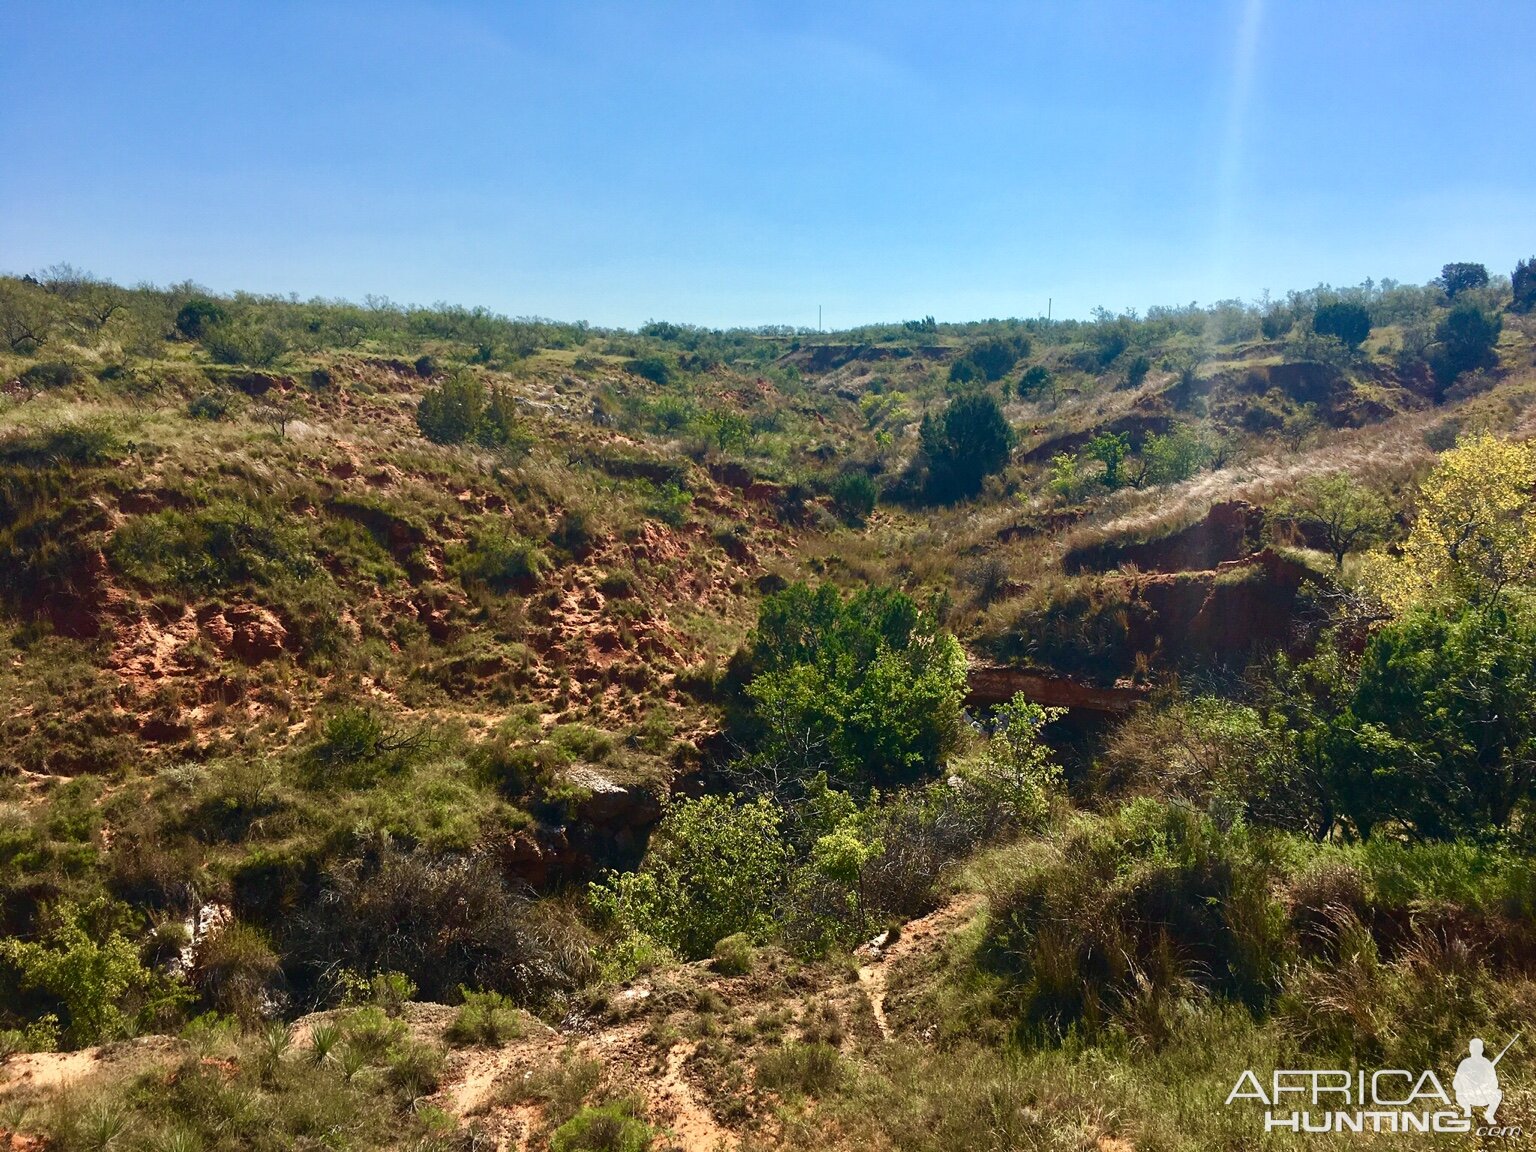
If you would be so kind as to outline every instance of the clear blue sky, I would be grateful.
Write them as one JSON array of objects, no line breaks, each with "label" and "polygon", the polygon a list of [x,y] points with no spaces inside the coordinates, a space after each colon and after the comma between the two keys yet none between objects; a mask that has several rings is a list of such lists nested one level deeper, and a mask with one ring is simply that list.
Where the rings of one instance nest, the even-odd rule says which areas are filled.
[{"label": "clear blue sky", "polygon": [[931,314],[949,320],[1043,313],[1050,296],[1057,316],[1236,296],[1382,277],[1424,282],[1447,260],[1478,260],[1501,272],[1536,251],[1536,4],[1307,2],[918,4],[250,3],[151,4],[7,0],[0,84],[0,268],[21,272],[64,261],[125,282],[194,279],[216,289],[484,304],[499,311],[632,326],[653,317],[707,324],[814,323],[821,304],[829,327]]}]

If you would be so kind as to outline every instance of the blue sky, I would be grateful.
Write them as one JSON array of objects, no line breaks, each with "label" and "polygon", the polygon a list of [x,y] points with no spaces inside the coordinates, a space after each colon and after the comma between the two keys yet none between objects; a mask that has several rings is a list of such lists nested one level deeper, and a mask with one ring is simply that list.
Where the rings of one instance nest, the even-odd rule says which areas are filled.
[{"label": "blue sky", "polygon": [[1536,251],[1536,103],[1530,84],[1536,4],[1304,2],[1009,4],[699,4],[79,3],[9,0],[0,78],[0,267],[15,273],[65,261],[124,282],[194,279],[215,289],[483,304],[499,311],[632,326],[654,317],[712,325],[815,322],[821,304],[829,327],[931,314],[945,320],[1055,314],[1218,299],[1375,277],[1424,282],[1447,260],[1480,260],[1499,272]]}]

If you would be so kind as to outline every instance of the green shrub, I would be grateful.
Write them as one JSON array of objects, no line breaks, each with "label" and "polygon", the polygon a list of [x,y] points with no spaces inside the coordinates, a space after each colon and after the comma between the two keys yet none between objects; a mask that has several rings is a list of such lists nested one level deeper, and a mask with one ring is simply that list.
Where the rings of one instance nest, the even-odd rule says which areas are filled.
[{"label": "green shrub", "polygon": [[463,443],[473,436],[479,424],[485,399],[483,385],[471,373],[457,373],[425,393],[417,407],[416,418],[419,429],[426,438],[436,443],[447,444]]},{"label": "green shrub", "polygon": [[218,303],[207,298],[199,297],[188,301],[178,312],[175,318],[175,328],[185,338],[195,340],[201,338],[207,330],[227,320],[227,313]]},{"label": "green shrub", "polygon": [[1126,371],[1126,385],[1130,388],[1137,388],[1143,383],[1151,368],[1151,362],[1145,354],[1138,354],[1129,364]]},{"label": "green shrub", "polygon": [[743,933],[737,933],[717,941],[712,953],[712,965],[714,970],[725,976],[740,976],[749,974],[753,969],[755,961],[755,954],[750,937]]},{"label": "green shrub", "polygon": [[194,984],[206,1004],[214,1010],[248,1022],[253,1021],[261,1015],[265,999],[280,974],[279,959],[263,933],[237,921],[213,932],[199,944],[194,954],[193,975]]},{"label": "green shrub", "polygon": [[901,783],[934,768],[959,739],[965,663],[958,643],[940,628],[935,616],[899,590],[868,586],[844,600],[835,587],[796,584],[763,600],[750,644],[752,680],[746,688],[747,709],[736,714],[733,725],[740,746],[753,748],[752,767],[759,774],[794,786],[824,769],[840,786]]},{"label": "green shrub", "polygon": [[1421,838],[1483,837],[1524,822],[1536,799],[1536,775],[1530,768],[1530,750],[1536,746],[1536,615],[1513,605],[1494,604],[1486,608],[1466,608],[1452,618],[1439,611],[1418,611],[1383,628],[1369,641],[1347,717],[1337,725],[1334,755],[1339,804],[1364,836],[1383,823],[1405,825]]},{"label": "green shrub", "polygon": [[422,733],[398,730],[388,725],[376,711],[362,706],[342,706],[325,719],[319,738],[305,753],[305,775],[308,783],[322,787],[366,787],[389,775],[397,775],[407,770],[426,745]]},{"label": "green shrub", "polygon": [[1013,430],[1004,417],[995,397],[987,393],[966,392],[952,400],[941,418],[925,416],[920,427],[920,451],[928,470],[925,491],[931,500],[946,503],[975,496],[980,492],[985,478],[1005,468],[1016,439]]},{"label": "green shrub", "polygon": [[85,906],[63,901],[50,908],[45,929],[38,939],[0,938],[0,963],[10,968],[18,987],[36,991],[60,1007],[68,1041],[77,1047],[129,1036],[140,1030],[166,1024],[179,1014],[188,998],[184,984],[142,965],[137,948],[127,933],[123,907],[99,899]]},{"label": "green shrub", "polygon": [[551,568],[551,561],[536,543],[508,531],[501,525],[492,523],[474,530],[469,545],[450,547],[448,557],[451,568],[462,581],[481,583],[496,591],[526,590],[538,582]]},{"label": "green shrub", "polygon": [[320,571],[302,531],[268,512],[245,504],[223,501],[190,512],[168,509],[133,518],[114,531],[106,549],[116,568],[126,577],[143,585],[206,593],[245,583],[269,587],[285,579],[303,580]]},{"label": "green shrub", "polygon": [[43,389],[60,388],[82,383],[86,378],[84,372],[74,364],[54,361],[35,364],[26,369],[20,376],[21,382],[30,387]]},{"label": "green shrub", "polygon": [[781,896],[789,860],[780,832],[783,812],[767,797],[748,802],[726,796],[672,802],[652,835],[650,848],[639,873],[610,873],[590,887],[590,900],[601,916],[622,928],[654,937],[692,960],[709,957],[717,941],[738,933],[760,940],[772,935],[775,925],[774,910]]},{"label": "green shrub", "polygon": [[1530,259],[1518,261],[1512,275],[1512,285],[1513,295],[1510,310],[1516,313],[1526,313],[1536,309],[1536,256]]},{"label": "green shrub", "polygon": [[838,1087],[844,1075],[842,1062],[836,1049],[826,1043],[792,1043],[780,1048],[767,1050],[758,1056],[756,1062],[756,1082],[759,1087],[785,1094],[796,1094],[814,1097],[824,1095]]},{"label": "green shrub", "polygon": [[1496,315],[1490,317],[1475,304],[1468,302],[1454,307],[1437,326],[1435,332],[1436,344],[1430,353],[1430,362],[1441,383],[1448,383],[1464,372],[1496,365],[1497,359],[1494,349],[1502,328],[1502,319]]},{"label": "green shrub", "polygon": [[648,1152],[655,1135],[650,1127],[638,1118],[636,1104],[622,1100],[582,1109],[555,1130],[550,1143],[551,1152]]},{"label": "green shrub", "polygon": [[260,367],[270,367],[279,361],[288,350],[288,343],[281,333],[272,327],[252,322],[221,321],[204,325],[200,340],[213,359],[219,363]]},{"label": "green shrub", "polygon": [[219,421],[230,417],[233,407],[229,397],[221,393],[207,392],[196,397],[187,405],[187,411],[190,418],[198,420]]},{"label": "green shrub", "polygon": [[461,1046],[474,1045],[500,1046],[523,1035],[524,1029],[521,1015],[506,996],[495,992],[477,992],[461,988],[464,1001],[445,1033],[445,1038],[452,1044]]},{"label": "green shrub", "polygon": [[1210,818],[1180,807],[1139,800],[1107,822],[1076,824],[1057,840],[1048,856],[996,892],[980,960],[985,969],[1003,977],[1009,989],[1005,1000],[1023,1032],[1059,1039],[1075,1026],[1093,1036],[1112,1024],[1155,1044],[1174,1034],[1181,1004],[1210,992],[1235,997],[1257,1008],[1275,993],[1290,949],[1283,908],[1271,893],[1274,870],[1261,841],[1240,826],[1223,831]]},{"label": "green shrub", "polygon": [[1024,399],[1034,399],[1047,390],[1052,382],[1052,376],[1048,369],[1040,365],[1029,366],[1022,374],[1018,386],[1018,395]]},{"label": "green shrub", "polygon": [[407,1040],[396,1046],[387,1057],[387,1082],[408,1101],[435,1092],[440,1082],[443,1060],[442,1052],[437,1048],[419,1042]]},{"label": "green shrub", "polygon": [[635,358],[626,364],[626,370],[658,385],[666,385],[671,379],[671,370],[664,359],[654,356]]},{"label": "green shrub", "polygon": [[878,493],[874,480],[866,473],[859,471],[841,473],[831,484],[831,493],[834,505],[839,515],[850,525],[861,525],[876,508]]},{"label": "green shrub", "polygon": [[1165,435],[1149,434],[1143,444],[1141,454],[1141,472],[1137,482],[1155,485],[1175,483],[1191,478],[1209,461],[1211,454],[1209,446],[1199,432],[1186,426],[1179,426]]},{"label": "green shrub", "polygon": [[1337,301],[1318,307],[1313,318],[1313,331],[1319,335],[1337,337],[1347,348],[1358,348],[1369,336],[1371,325],[1369,313],[1362,305],[1344,301]]},{"label": "green shrub", "polygon": [[1486,267],[1481,263],[1460,262],[1447,264],[1443,266],[1438,282],[1449,299],[1453,299],[1462,292],[1486,286],[1490,281]]}]

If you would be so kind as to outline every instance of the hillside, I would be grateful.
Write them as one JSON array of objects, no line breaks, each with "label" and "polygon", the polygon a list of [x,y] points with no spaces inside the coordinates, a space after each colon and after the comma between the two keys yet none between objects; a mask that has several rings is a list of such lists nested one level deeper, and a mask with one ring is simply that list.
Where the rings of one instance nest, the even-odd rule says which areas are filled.
[{"label": "hillside", "polygon": [[[1513,278],[1304,291],[1258,307],[1232,302],[1075,322],[922,320],[842,332],[709,330],[658,321],[633,332],[462,309],[211,294],[192,285],[126,289],[66,267],[0,284],[0,1134],[15,1148],[1014,1148],[1133,1149],[1291,1146],[1222,1100],[1244,1068],[1449,1068],[1474,1033],[1503,1048],[1536,1005],[1535,711],[1536,302],[1525,263]],[[1500,1115],[1530,1130],[1534,1088],[1518,1048]]]}]

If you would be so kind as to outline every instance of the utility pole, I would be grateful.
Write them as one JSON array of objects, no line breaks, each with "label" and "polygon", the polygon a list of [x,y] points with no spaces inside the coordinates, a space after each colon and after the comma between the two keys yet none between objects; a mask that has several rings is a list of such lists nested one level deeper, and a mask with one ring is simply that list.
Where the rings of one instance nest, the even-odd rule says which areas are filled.
[{"label": "utility pole", "polygon": [[822,332],[822,306],[818,304],[818,333]]},{"label": "utility pole", "polygon": [[1051,321],[1051,315],[1052,305],[1053,301],[1051,297],[1048,297],[1048,317],[1047,315],[1048,325]]}]

